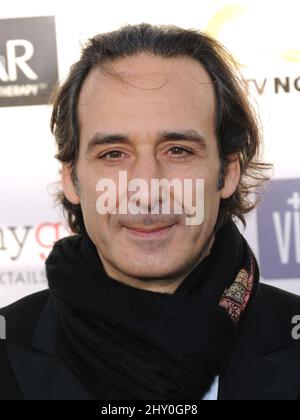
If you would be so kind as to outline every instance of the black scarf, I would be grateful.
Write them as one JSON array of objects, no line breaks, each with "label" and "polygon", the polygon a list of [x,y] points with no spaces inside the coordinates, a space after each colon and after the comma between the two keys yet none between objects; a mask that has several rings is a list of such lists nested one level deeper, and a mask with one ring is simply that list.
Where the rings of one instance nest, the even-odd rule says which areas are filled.
[{"label": "black scarf", "polygon": [[56,342],[56,350],[58,355],[76,375],[95,400],[201,400],[210,387],[215,377],[219,375],[227,365],[236,342],[244,316],[254,298],[259,278],[258,268],[254,257],[247,243],[234,224],[230,223],[221,229],[217,236],[211,252],[184,281],[174,294],[155,293],[130,287],[109,277],[106,273],[94,245],[87,234],[66,238],[57,242],[46,263],[50,292],[54,298],[59,319],[59,325]]}]

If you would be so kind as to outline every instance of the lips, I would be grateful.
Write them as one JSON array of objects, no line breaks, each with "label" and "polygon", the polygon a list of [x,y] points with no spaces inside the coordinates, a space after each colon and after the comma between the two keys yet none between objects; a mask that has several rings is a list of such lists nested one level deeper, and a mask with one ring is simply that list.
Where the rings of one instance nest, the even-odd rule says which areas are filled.
[{"label": "lips", "polygon": [[129,229],[140,233],[153,233],[162,231],[172,226],[173,225],[169,225],[165,226],[159,226],[150,228],[138,227],[131,227],[125,226]]},{"label": "lips", "polygon": [[168,234],[172,229],[175,225],[176,224],[172,224],[172,225],[157,226],[153,227],[154,226],[148,228],[136,226],[137,227],[130,227],[124,226],[130,234],[136,238],[145,239],[145,240],[152,239],[150,240],[157,239],[161,239],[168,235]]}]

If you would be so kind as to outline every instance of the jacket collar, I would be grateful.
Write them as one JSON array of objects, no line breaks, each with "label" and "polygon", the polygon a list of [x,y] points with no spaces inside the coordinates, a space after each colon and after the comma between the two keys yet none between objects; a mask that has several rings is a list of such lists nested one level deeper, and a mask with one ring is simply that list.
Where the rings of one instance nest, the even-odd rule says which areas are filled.
[{"label": "jacket collar", "polygon": [[33,335],[31,347],[18,344],[9,343],[7,348],[10,361],[14,372],[25,399],[30,400],[91,400],[91,398],[85,389],[69,369],[60,360],[55,353],[55,338],[58,322],[54,304],[51,297],[46,304]]},{"label": "jacket collar", "polygon": [[[246,320],[237,346],[227,368],[220,377],[218,400],[293,400],[297,398],[295,384],[299,382],[300,372],[300,367],[294,363],[299,357],[299,346],[287,340],[282,328],[269,303],[262,292],[260,287],[255,301]],[[51,296],[45,306],[35,329],[30,345],[21,340],[8,343],[8,353],[12,367],[25,399],[32,400],[92,400],[84,387],[67,367],[55,354],[55,338],[58,321],[54,303]]]},{"label": "jacket collar", "polygon": [[295,361],[299,359],[299,345],[286,336],[286,326],[281,325],[260,287],[250,313],[245,321],[237,347],[225,372],[221,375],[218,400],[296,400],[298,396],[295,384],[299,383],[300,372],[299,363],[295,366]]}]

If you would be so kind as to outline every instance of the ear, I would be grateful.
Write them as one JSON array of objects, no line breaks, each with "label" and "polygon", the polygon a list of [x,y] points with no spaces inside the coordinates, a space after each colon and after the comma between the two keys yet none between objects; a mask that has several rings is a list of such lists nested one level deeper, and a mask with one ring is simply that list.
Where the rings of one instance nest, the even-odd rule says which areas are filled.
[{"label": "ear", "polygon": [[237,188],[240,181],[241,172],[240,163],[238,157],[239,156],[235,154],[230,156],[229,157],[226,172],[224,187],[221,191],[221,198],[223,199],[227,199],[231,197],[235,192]]},{"label": "ear", "polygon": [[72,169],[70,165],[68,164],[63,164],[61,172],[61,179],[63,191],[66,197],[72,204],[76,205],[80,204],[80,199],[76,191],[72,177]]}]

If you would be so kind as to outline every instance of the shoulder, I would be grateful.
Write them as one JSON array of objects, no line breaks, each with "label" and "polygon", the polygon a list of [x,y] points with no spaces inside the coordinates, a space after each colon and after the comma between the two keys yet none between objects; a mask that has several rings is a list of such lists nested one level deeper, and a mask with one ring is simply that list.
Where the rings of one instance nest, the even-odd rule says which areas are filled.
[{"label": "shoulder", "polygon": [[50,296],[49,290],[45,290],[40,292],[30,295],[4,308],[0,309],[0,316],[3,317],[6,325],[6,341],[21,342],[24,344],[30,344],[34,331],[40,318],[42,312]]},{"label": "shoulder", "polygon": [[[10,343],[12,344],[31,345],[32,338],[42,312],[50,296],[49,290],[45,290],[26,297],[4,308],[0,309],[1,322],[4,321],[5,327],[5,339],[0,339],[0,400],[23,400],[24,398],[23,394],[19,386],[9,359],[7,351],[7,347]],[[3,332],[3,325],[2,327],[2,334]]]},{"label": "shoulder", "polygon": [[274,311],[278,316],[289,315],[296,311],[300,316],[300,296],[266,284],[260,284],[260,290]]},{"label": "shoulder", "polygon": [[22,393],[18,385],[12,368],[9,360],[6,347],[6,343],[4,340],[0,340],[0,401],[9,400],[23,400],[24,398]]},{"label": "shoulder", "polygon": [[[300,316],[300,296],[269,285],[261,284],[260,287],[260,292],[266,302],[271,310],[282,332],[283,336],[287,342],[291,342],[291,331],[293,324],[293,319]],[[300,345],[300,341],[298,341],[299,346]],[[295,344],[295,341],[292,342]]]}]

